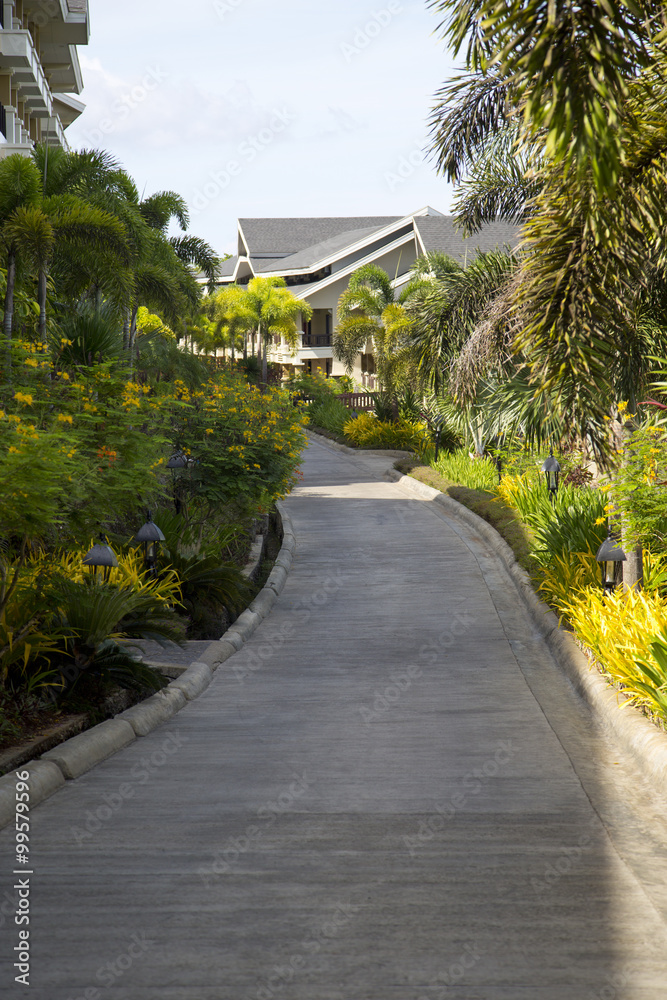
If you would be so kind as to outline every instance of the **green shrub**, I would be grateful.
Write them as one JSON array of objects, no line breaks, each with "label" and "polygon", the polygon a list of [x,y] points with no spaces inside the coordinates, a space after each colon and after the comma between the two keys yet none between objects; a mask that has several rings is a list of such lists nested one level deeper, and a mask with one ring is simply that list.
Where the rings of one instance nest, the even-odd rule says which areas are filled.
[{"label": "green shrub", "polygon": [[344,433],[344,426],[351,416],[350,410],[334,397],[324,397],[310,405],[307,410],[310,423],[316,426],[341,435]]},{"label": "green shrub", "polygon": [[472,459],[464,448],[450,454],[440,454],[437,462],[433,461],[432,466],[438,473],[451,482],[473,489],[479,490],[494,491],[498,480],[498,473],[495,465],[490,458],[481,458]]},{"label": "green shrub", "polygon": [[514,507],[532,530],[535,541],[534,556],[542,566],[549,565],[556,557],[566,553],[578,553],[595,552],[606,536],[606,498],[604,493],[586,486],[561,485],[553,503],[550,498],[541,477],[534,471],[518,477],[505,476],[498,487],[498,494],[503,501]]},{"label": "green shrub", "polygon": [[358,446],[371,449],[391,449],[411,451],[421,455],[430,447],[430,436],[426,425],[403,420],[395,422],[382,421],[368,413],[362,413],[358,417],[348,420],[344,426],[344,434]]}]

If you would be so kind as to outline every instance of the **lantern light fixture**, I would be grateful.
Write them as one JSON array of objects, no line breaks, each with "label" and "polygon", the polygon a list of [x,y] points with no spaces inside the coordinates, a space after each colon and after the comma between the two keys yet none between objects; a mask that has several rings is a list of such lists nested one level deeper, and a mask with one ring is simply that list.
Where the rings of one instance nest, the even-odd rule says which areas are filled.
[{"label": "lantern light fixture", "polygon": [[118,561],[115,554],[109,545],[106,538],[101,537],[99,542],[96,543],[83,558],[83,565],[89,567],[92,574],[96,574],[98,569],[103,569],[103,578],[106,583],[109,580],[111,569],[118,566]]},{"label": "lantern light fixture", "polygon": [[542,465],[541,470],[545,476],[546,484],[552,503],[555,502],[555,498],[558,490],[560,473],[561,469],[560,465],[553,455],[553,449],[551,449],[550,455]]},{"label": "lantern light fixture", "polygon": [[627,559],[626,555],[622,548],[618,545],[609,533],[607,537],[597,550],[596,559],[600,565],[602,586],[605,593],[612,593],[616,585],[616,570],[618,565]]},{"label": "lantern light fixture", "polygon": [[159,544],[165,540],[165,536],[159,527],[153,522],[150,509],[147,512],[147,521],[137,532],[133,541],[144,545],[144,560],[147,568],[153,576],[157,576],[157,561],[159,548]]}]

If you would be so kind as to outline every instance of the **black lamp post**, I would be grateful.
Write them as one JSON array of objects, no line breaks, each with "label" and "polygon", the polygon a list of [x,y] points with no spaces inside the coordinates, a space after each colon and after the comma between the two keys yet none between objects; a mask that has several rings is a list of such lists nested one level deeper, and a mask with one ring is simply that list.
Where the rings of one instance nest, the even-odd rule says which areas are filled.
[{"label": "black lamp post", "polygon": [[546,459],[541,468],[541,470],[545,475],[546,484],[550,497],[552,503],[555,502],[555,498],[557,493],[561,468],[558,462],[553,455],[553,450],[551,450],[549,458]]},{"label": "black lamp post", "polygon": [[176,514],[180,514],[182,509],[182,502],[178,494],[177,477],[176,472],[188,468],[189,464],[188,458],[182,450],[178,449],[172,455],[169,459],[166,467],[172,471],[172,489],[174,502],[174,506]]},{"label": "black lamp post", "polygon": [[161,530],[152,520],[151,512],[147,511],[148,520],[138,531],[133,540],[144,545],[144,558],[145,564],[152,576],[157,576],[157,561],[160,542],[164,541],[165,537]]},{"label": "black lamp post", "polygon": [[111,568],[118,567],[118,562],[116,556],[104,538],[101,538],[99,542],[94,545],[84,557],[83,564],[89,567],[92,574],[96,574],[98,568],[103,568],[103,578],[106,583],[109,580]]},{"label": "black lamp post", "polygon": [[499,484],[502,480],[503,473],[502,462],[502,458],[499,453],[495,458],[495,463],[498,474],[499,480]]},{"label": "black lamp post", "polygon": [[180,450],[174,453],[167,462],[167,468],[173,471],[188,468],[188,461],[187,456]]},{"label": "black lamp post", "polygon": [[436,418],[435,425],[435,455],[434,462],[438,460],[440,444],[443,427],[443,418]]},{"label": "black lamp post", "polygon": [[616,568],[618,564],[626,560],[626,555],[622,548],[618,546],[609,533],[607,537],[603,542],[599,548],[595,559],[600,563],[602,587],[605,593],[612,593],[616,585]]}]

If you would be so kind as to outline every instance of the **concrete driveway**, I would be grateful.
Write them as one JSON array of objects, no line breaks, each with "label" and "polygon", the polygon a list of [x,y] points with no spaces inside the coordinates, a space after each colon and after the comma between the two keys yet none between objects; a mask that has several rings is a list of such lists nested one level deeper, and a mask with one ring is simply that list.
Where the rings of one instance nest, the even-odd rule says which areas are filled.
[{"label": "concrete driveway", "polygon": [[663,807],[644,780],[599,735],[540,641],[509,579],[472,530],[382,477],[388,461],[311,444],[304,459],[304,483],[286,500],[298,540],[292,572],[274,610],[240,652],[220,667],[207,691],[166,724],[73,782],[33,811],[31,836],[30,989],[14,981],[17,937],[13,831],[0,832],[2,917],[0,988],[3,997],[54,1000],[663,1000],[667,993],[667,837]]}]

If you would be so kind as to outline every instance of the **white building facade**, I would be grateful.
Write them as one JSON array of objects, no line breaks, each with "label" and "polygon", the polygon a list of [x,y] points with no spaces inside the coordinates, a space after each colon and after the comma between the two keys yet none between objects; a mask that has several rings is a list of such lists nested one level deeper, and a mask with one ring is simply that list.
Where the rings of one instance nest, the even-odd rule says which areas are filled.
[{"label": "white building facade", "polygon": [[[295,296],[307,301],[313,309],[313,319],[301,325],[301,345],[296,355],[292,355],[286,342],[272,344],[268,359],[283,364],[286,374],[293,368],[335,376],[345,374],[345,367],[333,356],[333,334],[338,322],[338,302],[355,270],[366,264],[374,264],[389,273],[397,297],[410,279],[415,259],[432,250],[445,252],[463,265],[479,251],[500,248],[516,243],[516,227],[503,223],[489,224],[477,235],[464,239],[454,224],[454,220],[429,206],[405,217],[374,217],[279,219],[238,219],[238,252],[221,266],[218,287],[234,283],[245,286],[254,276],[282,276]],[[373,388],[375,373],[371,341],[359,355],[352,374],[358,383]]]},{"label": "white building facade", "polygon": [[89,13],[88,0],[0,0],[0,158],[15,153],[29,154],[37,143],[68,149],[65,130],[84,110],[84,105],[75,97],[83,90],[83,81],[76,46],[89,44]]}]

